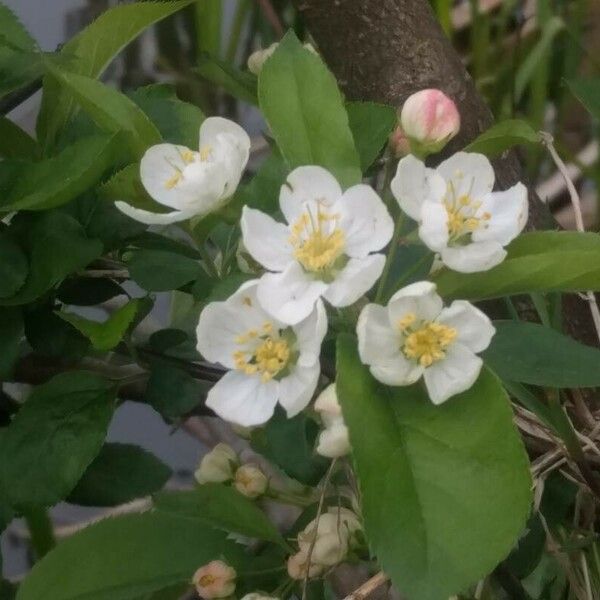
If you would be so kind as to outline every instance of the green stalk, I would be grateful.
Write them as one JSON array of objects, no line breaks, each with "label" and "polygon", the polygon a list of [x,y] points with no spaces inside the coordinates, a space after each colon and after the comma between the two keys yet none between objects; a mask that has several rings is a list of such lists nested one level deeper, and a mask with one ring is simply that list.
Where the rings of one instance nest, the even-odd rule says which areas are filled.
[{"label": "green stalk", "polygon": [[221,0],[201,0],[195,4],[196,35],[197,37],[196,43],[198,56],[205,52],[217,57],[220,55],[221,39],[222,5]]},{"label": "green stalk", "polygon": [[242,31],[245,22],[250,11],[251,5],[249,0],[239,0],[237,5],[232,24],[226,54],[226,61],[230,63],[234,63],[236,58]]},{"label": "green stalk", "polygon": [[42,559],[56,544],[52,522],[49,515],[48,509],[41,507],[32,507],[23,512],[23,515],[30,533],[31,543],[37,560]]}]

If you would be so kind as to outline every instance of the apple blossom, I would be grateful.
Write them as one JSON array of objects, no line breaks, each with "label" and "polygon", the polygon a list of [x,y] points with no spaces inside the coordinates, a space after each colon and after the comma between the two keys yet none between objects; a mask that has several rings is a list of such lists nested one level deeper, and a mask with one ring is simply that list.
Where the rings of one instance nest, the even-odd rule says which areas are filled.
[{"label": "apple blossom", "polygon": [[396,175],[391,183],[391,188],[402,210],[419,223],[419,237],[432,250],[439,253],[443,263],[451,269],[467,273],[487,270],[499,264],[506,256],[505,246],[522,232],[527,221],[528,213],[527,188],[520,182],[506,191],[492,192],[495,176],[489,160],[483,154],[459,152],[440,164],[436,169],[430,169],[413,156],[407,156],[399,162]]},{"label": "apple blossom", "polygon": [[335,458],[343,456],[351,451],[348,430],[345,424],[340,406],[336,394],[335,384],[331,384],[322,391],[315,402],[314,408],[320,415],[325,429],[320,433],[316,450],[318,454],[330,458]]},{"label": "apple blossom", "polygon": [[199,596],[206,600],[210,600],[220,598],[225,598],[232,595],[235,590],[236,584],[236,571],[230,566],[219,560],[215,560],[199,568],[193,576],[193,583]]},{"label": "apple blossom", "polygon": [[[460,115],[454,102],[439,89],[425,89],[411,95],[404,103],[400,113],[400,121],[399,130],[394,137],[396,142],[396,150],[406,150],[406,146],[410,146],[410,152],[419,156],[425,156],[439,151],[460,131]],[[409,144],[404,143],[403,136]]]},{"label": "apple blossom", "polygon": [[286,325],[265,312],[257,300],[258,279],[244,283],[227,301],[210,303],[201,313],[197,329],[198,349],[205,359],[231,369],[208,393],[206,405],[227,421],[243,426],[263,425],[272,416],[277,402],[281,404],[289,417],[293,417],[308,405],[315,390],[320,372],[319,356],[321,344],[327,329],[327,316],[322,302],[318,301],[306,318],[293,326]]},{"label": "apple blossom", "polygon": [[242,494],[250,498],[256,498],[264,494],[268,487],[268,479],[260,468],[250,464],[246,464],[237,469],[234,476],[234,487]]},{"label": "apple blossom", "polygon": [[350,306],[370,289],[380,276],[385,262],[385,255],[376,252],[386,246],[392,236],[393,222],[383,202],[371,187],[361,184],[351,187],[344,192],[334,177],[324,168],[317,166],[302,166],[291,172],[280,192],[280,208],[288,224],[280,223],[261,211],[244,207],[241,222],[244,244],[250,255],[270,272],[263,275],[258,284],[257,296],[262,308],[284,323],[295,324],[308,317],[319,298],[323,297],[336,307]]},{"label": "apple blossom", "polygon": [[162,225],[173,223],[208,214],[223,205],[235,192],[249,158],[250,138],[241,127],[232,121],[219,117],[209,117],[201,124],[199,136],[199,150],[192,150],[184,146],[165,143],[153,146],[147,150],[140,163],[140,175],[142,184],[150,196],[158,203],[174,210],[164,213],[153,212],[134,207],[122,201],[116,201],[115,206],[125,214],[142,223]]},{"label": "apple blossom", "polygon": [[488,347],[495,331],[488,317],[469,302],[458,300],[445,309],[434,283],[422,281],[412,284],[398,291],[386,307],[370,303],[361,312],[357,326],[360,359],[368,365],[373,376],[382,383],[395,386],[410,385],[423,376],[430,400],[435,404],[441,404],[452,396],[468,389],[475,383],[482,367],[482,359],[476,355]]},{"label": "apple blossom", "polygon": [[195,472],[194,477],[199,484],[210,483],[208,482],[220,483],[228,481],[233,478],[235,465],[238,463],[238,458],[234,450],[228,445],[224,443],[219,443],[208,453],[203,457],[198,468]]}]

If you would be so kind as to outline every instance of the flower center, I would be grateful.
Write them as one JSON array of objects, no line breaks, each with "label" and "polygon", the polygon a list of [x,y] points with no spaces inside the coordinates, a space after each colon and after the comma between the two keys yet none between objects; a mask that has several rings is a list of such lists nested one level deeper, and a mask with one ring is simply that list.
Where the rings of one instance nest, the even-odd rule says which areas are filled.
[{"label": "flower center", "polygon": [[473,199],[470,194],[465,194],[457,198],[453,184],[449,182],[448,191],[444,203],[447,213],[447,225],[449,233],[450,241],[456,241],[463,237],[471,234],[482,226],[487,226],[486,222],[491,218],[490,212],[484,212],[480,215],[481,202]]},{"label": "flower center", "polygon": [[213,585],[217,580],[218,579],[214,576],[210,574],[206,574],[201,577],[200,576],[199,582],[201,586],[205,587]]},{"label": "flower center", "polygon": [[446,357],[446,349],[455,341],[457,334],[457,329],[431,321],[422,321],[418,324],[416,315],[409,313],[399,320],[398,325],[400,330],[405,336],[403,341],[402,350],[406,357],[415,360],[423,367],[427,367]]},{"label": "flower center", "polygon": [[[199,153],[188,149],[182,151],[178,151],[182,160],[186,166],[191,164],[198,159],[201,162],[207,162],[212,156],[212,146],[207,145],[200,148]],[[167,161],[174,170],[174,174],[165,182],[165,188],[169,190],[175,188],[184,178],[184,171],[167,159]]]},{"label": "flower center", "polygon": [[319,205],[316,216],[309,211],[304,213],[291,228],[290,242],[294,248],[294,256],[307,271],[318,273],[330,269],[338,258],[342,255],[345,247],[345,239],[344,232],[337,225],[338,215],[324,212]]},{"label": "flower center", "polygon": [[266,383],[275,377],[289,365],[292,355],[289,341],[273,331],[273,324],[267,320],[259,330],[253,329],[236,338],[236,343],[247,348],[235,351],[233,355],[236,369],[248,375],[260,374],[262,381]]}]

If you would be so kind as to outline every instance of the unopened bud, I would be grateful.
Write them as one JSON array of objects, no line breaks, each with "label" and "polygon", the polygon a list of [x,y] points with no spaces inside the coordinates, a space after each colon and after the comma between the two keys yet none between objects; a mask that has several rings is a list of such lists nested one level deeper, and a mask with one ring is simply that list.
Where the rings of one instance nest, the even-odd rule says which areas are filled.
[{"label": "unopened bud", "polygon": [[233,477],[234,469],[237,462],[237,456],[234,450],[228,445],[223,443],[219,443],[212,450],[203,457],[199,466],[194,475],[197,482],[201,484],[208,483],[222,483],[231,480]]},{"label": "unopened bud", "polygon": [[222,561],[216,560],[209,563],[199,568],[195,573],[193,577],[193,583],[199,596],[207,600],[225,598],[232,595],[235,590],[236,571],[231,567]]},{"label": "unopened bud", "polygon": [[325,568],[322,564],[316,564],[311,558],[310,565],[310,569],[308,569],[308,552],[301,549],[299,552],[293,555],[288,558],[287,567],[288,573],[291,578],[297,580],[301,580],[305,578],[308,570],[308,577],[311,578],[319,576],[324,572]]},{"label": "unopened bud", "polygon": [[240,466],[235,473],[234,480],[234,485],[237,490],[244,495],[250,498],[255,498],[264,494],[268,487],[268,479],[259,467],[248,464]]},{"label": "unopened bud", "polygon": [[439,151],[460,131],[460,115],[454,102],[440,90],[434,89],[426,89],[412,94],[405,102],[400,113],[400,126],[410,145],[410,152],[421,158]]},{"label": "unopened bud", "polygon": [[348,454],[351,450],[350,445],[348,431],[343,418],[341,408],[338,401],[336,391],[335,384],[331,384],[321,392],[316,401],[314,408],[319,413],[326,428],[320,434],[316,450],[318,454],[330,458],[337,458]]}]

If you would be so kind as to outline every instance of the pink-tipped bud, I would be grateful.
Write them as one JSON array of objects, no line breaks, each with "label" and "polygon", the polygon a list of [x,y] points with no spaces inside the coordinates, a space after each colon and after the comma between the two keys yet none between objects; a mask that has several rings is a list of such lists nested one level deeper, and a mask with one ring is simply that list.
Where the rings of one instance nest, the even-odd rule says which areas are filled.
[{"label": "pink-tipped bud", "polygon": [[421,157],[440,151],[460,130],[460,115],[454,102],[440,90],[434,89],[425,89],[413,94],[405,101],[400,114],[400,126],[409,143],[411,153]]},{"label": "pink-tipped bud", "polygon": [[236,577],[236,572],[232,567],[221,561],[215,560],[199,568],[195,573],[193,577],[193,583],[199,596],[206,600],[225,598],[232,595],[235,590],[236,585],[235,581]]}]

